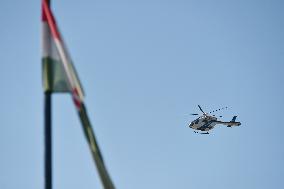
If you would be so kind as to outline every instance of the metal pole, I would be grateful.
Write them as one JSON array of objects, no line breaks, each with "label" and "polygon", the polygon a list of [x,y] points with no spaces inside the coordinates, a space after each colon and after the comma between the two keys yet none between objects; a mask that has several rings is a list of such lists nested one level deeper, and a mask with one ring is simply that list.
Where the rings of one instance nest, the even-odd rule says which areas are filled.
[{"label": "metal pole", "polygon": [[45,189],[52,189],[52,132],[51,113],[51,100],[52,100],[50,92],[45,92],[45,97],[44,101],[45,105],[44,110],[44,125],[45,123],[44,128],[44,158],[45,164],[44,162],[45,176]]},{"label": "metal pole", "polygon": [[[52,189],[52,108],[51,104],[52,100],[52,95],[50,91],[45,91],[44,96],[44,189]],[[42,0],[47,2],[50,7],[50,1],[52,0]]]}]

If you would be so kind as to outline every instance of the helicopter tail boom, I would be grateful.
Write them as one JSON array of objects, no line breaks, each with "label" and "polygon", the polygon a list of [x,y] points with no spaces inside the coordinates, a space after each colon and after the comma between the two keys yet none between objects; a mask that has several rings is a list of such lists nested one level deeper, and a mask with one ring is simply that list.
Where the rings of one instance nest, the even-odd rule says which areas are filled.
[{"label": "helicopter tail boom", "polygon": [[234,116],[230,122],[226,122],[218,121],[217,123],[225,125],[228,127],[236,126],[240,126],[242,124],[239,122],[234,121],[236,120],[237,116]]}]

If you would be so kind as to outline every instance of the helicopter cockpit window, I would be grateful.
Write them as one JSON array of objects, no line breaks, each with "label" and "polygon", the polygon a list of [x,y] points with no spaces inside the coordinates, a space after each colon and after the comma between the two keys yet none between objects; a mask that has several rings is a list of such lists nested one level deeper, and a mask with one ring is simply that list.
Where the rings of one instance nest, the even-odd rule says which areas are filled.
[{"label": "helicopter cockpit window", "polygon": [[199,122],[198,118],[195,122],[195,124],[198,124]]}]

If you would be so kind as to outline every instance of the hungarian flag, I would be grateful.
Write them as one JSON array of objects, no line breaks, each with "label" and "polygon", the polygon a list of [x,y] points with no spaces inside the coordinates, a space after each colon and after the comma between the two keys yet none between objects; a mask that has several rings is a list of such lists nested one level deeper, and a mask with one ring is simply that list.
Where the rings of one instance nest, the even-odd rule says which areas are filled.
[{"label": "hungarian flag", "polygon": [[78,77],[70,57],[64,44],[62,37],[56,24],[56,22],[48,3],[48,0],[42,0],[42,25],[43,49],[42,53],[43,75],[43,83],[44,91],[52,93],[55,92],[66,92],[71,94],[75,106],[78,112],[82,125],[84,133],[88,142],[92,155],[96,165],[100,178],[105,189],[113,189],[115,188],[108,173],[106,168],[90,122],[87,113],[84,103],[84,93]]}]

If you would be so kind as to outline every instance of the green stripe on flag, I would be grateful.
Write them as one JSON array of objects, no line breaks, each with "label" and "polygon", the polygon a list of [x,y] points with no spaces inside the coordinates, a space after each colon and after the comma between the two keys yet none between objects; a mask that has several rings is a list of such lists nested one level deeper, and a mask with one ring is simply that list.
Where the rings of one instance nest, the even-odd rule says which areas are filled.
[{"label": "green stripe on flag", "polygon": [[97,167],[98,172],[100,176],[104,189],[115,189],[110,177],[104,164],[103,158],[102,156],[98,145],[90,122],[88,117],[86,109],[84,104],[82,102],[81,107],[78,111],[83,128],[83,130],[89,144],[90,149],[96,165]]},{"label": "green stripe on flag", "polygon": [[64,70],[63,66],[61,62],[48,57],[42,59],[43,77],[43,83],[44,91],[55,92],[69,92],[71,91],[69,86],[68,85],[67,77]]}]

